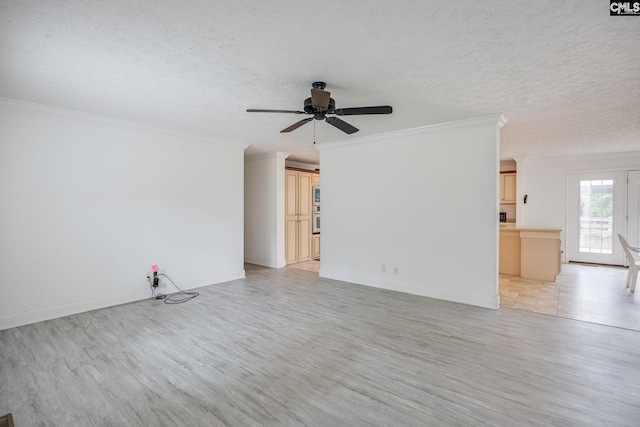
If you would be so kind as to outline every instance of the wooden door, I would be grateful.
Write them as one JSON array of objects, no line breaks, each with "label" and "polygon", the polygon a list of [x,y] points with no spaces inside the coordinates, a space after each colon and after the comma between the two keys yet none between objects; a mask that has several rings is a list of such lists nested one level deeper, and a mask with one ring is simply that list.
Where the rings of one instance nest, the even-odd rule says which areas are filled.
[{"label": "wooden door", "polygon": [[312,233],[312,209],[311,174],[298,172],[286,171],[285,174],[285,256],[286,264],[291,264],[312,259],[312,243],[311,239]]},{"label": "wooden door", "polygon": [[306,261],[312,258],[311,254],[312,218],[312,175],[308,173],[298,173],[297,189],[298,215],[298,262]]},{"label": "wooden door", "polygon": [[298,262],[298,234],[297,195],[298,191],[297,186],[297,173],[287,171],[285,174],[285,256],[286,264],[290,264]]},{"label": "wooden door", "polygon": [[311,248],[312,224],[310,218],[301,218],[298,223],[298,262],[306,261],[311,260]]},{"label": "wooden door", "polygon": [[312,240],[312,257],[315,259],[320,258],[320,236],[318,235],[313,235]]}]

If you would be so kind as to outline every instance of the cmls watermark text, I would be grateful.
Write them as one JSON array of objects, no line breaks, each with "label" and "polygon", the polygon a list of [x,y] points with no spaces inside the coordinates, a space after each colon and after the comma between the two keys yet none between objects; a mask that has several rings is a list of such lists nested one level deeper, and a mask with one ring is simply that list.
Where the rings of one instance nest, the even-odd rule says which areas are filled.
[{"label": "cmls watermark text", "polygon": [[616,1],[610,0],[610,16],[638,15],[640,16],[640,1]]}]

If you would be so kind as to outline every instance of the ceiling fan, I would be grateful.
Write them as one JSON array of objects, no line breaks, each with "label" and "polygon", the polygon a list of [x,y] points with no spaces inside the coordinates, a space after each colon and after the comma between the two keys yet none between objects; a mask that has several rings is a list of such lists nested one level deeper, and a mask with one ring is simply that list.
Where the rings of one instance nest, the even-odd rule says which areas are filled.
[{"label": "ceiling fan", "polygon": [[304,114],[313,115],[313,117],[305,118],[282,130],[281,133],[291,132],[314,119],[319,120],[324,120],[331,125],[339,129],[348,134],[352,134],[359,131],[359,129],[336,117],[327,117],[327,115],[347,116],[352,115],[392,114],[392,106],[379,106],[348,108],[335,109],[335,99],[330,97],[330,92],[324,90],[326,86],[326,82],[312,82],[311,97],[304,101],[304,111],[290,110],[248,109],[246,111],[251,112],[287,113],[296,114]]}]

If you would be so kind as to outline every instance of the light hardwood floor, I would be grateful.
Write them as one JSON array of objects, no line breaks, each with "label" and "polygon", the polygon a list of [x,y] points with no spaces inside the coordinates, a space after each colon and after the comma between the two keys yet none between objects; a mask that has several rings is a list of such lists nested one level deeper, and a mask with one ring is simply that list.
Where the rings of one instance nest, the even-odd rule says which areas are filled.
[{"label": "light hardwood floor", "polygon": [[148,300],[21,327],[0,331],[0,413],[13,412],[16,426],[50,425],[55,426],[258,426],[262,425],[315,426],[421,426],[494,425],[637,426],[640,422],[640,336],[638,332],[516,310],[489,310],[319,278],[316,273],[288,268],[276,270],[247,265],[247,278],[200,289],[201,296],[187,303],[171,306]]}]

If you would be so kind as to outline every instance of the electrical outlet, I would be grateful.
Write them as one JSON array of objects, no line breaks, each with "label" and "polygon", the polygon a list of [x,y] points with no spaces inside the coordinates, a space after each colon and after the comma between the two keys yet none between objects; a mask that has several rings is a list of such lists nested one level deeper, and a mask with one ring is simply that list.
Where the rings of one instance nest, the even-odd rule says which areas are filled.
[{"label": "electrical outlet", "polygon": [[393,269],[393,273],[394,275],[398,275],[399,274],[399,270],[398,267],[394,267]]},{"label": "electrical outlet", "polygon": [[165,271],[164,269],[158,269],[159,284],[158,288],[161,289],[166,289],[167,287],[167,281],[165,277],[162,276],[167,273]]},{"label": "electrical outlet", "polygon": [[386,273],[386,265],[381,265],[381,273]]},{"label": "electrical outlet", "polygon": [[156,265],[152,265],[150,269],[147,274],[147,279],[148,283],[152,286],[156,283],[156,288],[160,289],[161,288],[167,288],[167,283],[162,277],[165,273],[165,269],[161,269]]}]

